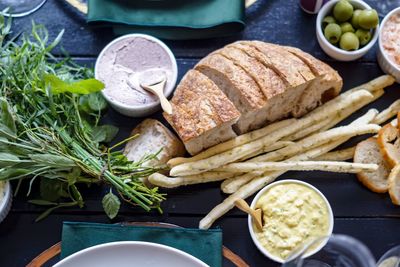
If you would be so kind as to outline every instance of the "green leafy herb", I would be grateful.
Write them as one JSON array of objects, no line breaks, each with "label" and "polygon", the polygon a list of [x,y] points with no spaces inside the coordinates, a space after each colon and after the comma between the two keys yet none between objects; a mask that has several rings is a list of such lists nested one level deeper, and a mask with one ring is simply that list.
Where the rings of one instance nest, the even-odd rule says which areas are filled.
[{"label": "green leafy herb", "polygon": [[87,96],[88,100],[88,104],[91,110],[94,111],[100,111],[104,110],[107,106],[107,104],[105,100],[100,93],[92,93]]},{"label": "green leafy herb", "polygon": [[88,79],[79,81],[71,82],[66,82],[62,80],[56,76],[52,74],[44,74],[44,79],[47,85],[49,85],[53,94],[58,94],[67,92],[77,94],[88,94],[100,91],[104,88],[104,84],[96,79]]},{"label": "green leafy herb", "polygon": [[102,202],[103,208],[109,218],[112,219],[116,217],[120,208],[120,201],[117,196],[113,194],[111,189],[110,188],[110,192],[104,196]]},{"label": "green leafy herb", "polygon": [[[124,141],[111,148],[104,147],[104,143],[111,141],[119,129],[109,125],[100,125],[102,112],[106,107],[106,103],[99,92],[104,86],[101,82],[95,80],[91,69],[79,66],[68,59],[58,60],[50,52],[61,40],[63,31],[48,45],[49,37],[46,28],[33,23],[31,34],[21,36],[17,42],[8,36],[11,29],[11,22],[0,16],[0,173],[0,180],[19,180],[18,185],[24,180],[29,180],[28,196],[34,188],[34,183],[39,183],[41,199],[32,200],[31,203],[51,207],[38,217],[38,221],[59,207],[84,206],[84,199],[79,190],[80,186],[103,182],[112,186],[124,200],[131,204],[138,205],[147,211],[153,208],[159,210],[160,202],[164,200],[164,195],[159,193],[157,188],[150,189],[144,185],[141,179],[157,171],[163,167],[144,167],[143,162],[153,159],[156,155],[144,155],[143,160],[136,162],[129,161],[118,148]],[[110,192],[102,202],[109,217],[115,217],[119,209],[119,199]]]},{"label": "green leafy herb", "polygon": [[92,132],[93,140],[97,142],[109,142],[115,137],[118,132],[118,128],[112,125],[100,125],[102,126],[97,126],[92,129]]}]

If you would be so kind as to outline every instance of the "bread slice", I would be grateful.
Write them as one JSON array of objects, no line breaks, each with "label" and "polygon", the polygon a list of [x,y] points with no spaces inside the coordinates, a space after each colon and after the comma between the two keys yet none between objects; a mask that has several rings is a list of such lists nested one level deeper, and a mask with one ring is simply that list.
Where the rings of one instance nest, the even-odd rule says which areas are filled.
[{"label": "bread slice", "polygon": [[315,78],[304,91],[292,112],[293,116],[300,117],[321,104],[335,97],[340,93],[343,83],[341,78],[336,71],[326,64],[297,48],[286,46],[282,46],[274,44],[255,41],[258,46],[264,47],[282,54],[282,50],[286,50],[290,55],[285,54],[284,57],[291,60],[291,65],[295,67],[305,80],[309,81],[312,77],[310,71],[314,74]]},{"label": "bread slice", "polygon": [[300,59],[311,69],[315,76],[319,77],[321,78],[317,79],[310,84],[301,97],[298,103],[294,112],[296,116],[300,116],[312,110],[320,104],[324,103],[337,96],[340,92],[342,88],[343,84],[342,79],[338,73],[332,68],[330,66],[297,48],[286,46],[282,47],[289,52],[296,56]]},{"label": "bread slice", "polygon": [[389,181],[389,187],[388,191],[393,204],[398,205],[400,205],[400,164],[398,165],[396,165],[391,171],[388,179]]},{"label": "bread slice", "polygon": [[156,153],[160,151],[156,159],[151,160],[144,163],[145,166],[155,166],[165,164],[170,159],[174,157],[182,156],[186,153],[184,147],[181,141],[167,128],[159,121],[152,119],[146,119],[135,127],[131,133],[131,136],[138,134],[138,137],[129,141],[124,148],[124,153],[127,158],[133,162],[137,162],[142,160],[144,156]]},{"label": "bread slice", "polygon": [[196,70],[204,74],[218,86],[235,105],[240,112],[241,116],[234,128],[238,134],[242,134],[265,125],[267,121],[266,113],[267,109],[266,105],[267,103],[266,98],[254,79],[245,72],[244,69],[236,65],[230,60],[222,55],[215,53],[213,53],[201,60],[195,67]]},{"label": "bread slice", "polygon": [[217,51],[216,52],[224,56],[232,61],[236,65],[242,68],[246,71],[246,73],[252,77],[256,82],[266,98],[268,100],[279,94],[283,93],[286,89],[286,85],[282,79],[270,68],[265,67],[263,64],[256,59],[250,56],[241,50],[233,46],[228,46],[224,48]]},{"label": "bread slice", "polygon": [[372,191],[379,193],[384,193],[388,191],[388,177],[391,169],[390,168],[380,152],[380,149],[376,138],[372,137],[357,144],[354,156],[354,162],[361,163],[374,163],[378,165],[378,170],[371,172],[361,172],[357,174],[359,181]]},{"label": "bread slice", "polygon": [[209,147],[235,137],[236,135],[231,126],[236,123],[240,116],[239,112],[230,100],[226,96],[216,85],[215,83],[206,76],[195,70],[189,70],[178,85],[171,102],[173,109],[173,114],[169,115],[165,113],[163,115],[176,132],[183,142],[188,152],[193,155]]},{"label": "bread slice", "polygon": [[273,70],[283,81],[286,85],[285,90],[280,94],[275,96],[272,101],[270,111],[274,113],[269,115],[275,120],[292,115],[298,118],[299,114],[295,112],[297,104],[305,90],[309,85],[316,78],[308,67],[301,61],[290,53],[281,48],[282,49],[273,49],[272,47],[264,45],[262,42],[252,41],[240,41],[230,45],[242,50],[250,56],[256,59],[267,67]]},{"label": "bread slice", "polygon": [[396,165],[400,163],[400,150],[399,143],[395,141],[400,140],[400,135],[397,127],[394,126],[390,123],[388,123],[379,130],[377,141],[379,145],[381,153],[383,157],[388,163],[391,168],[395,167]]}]

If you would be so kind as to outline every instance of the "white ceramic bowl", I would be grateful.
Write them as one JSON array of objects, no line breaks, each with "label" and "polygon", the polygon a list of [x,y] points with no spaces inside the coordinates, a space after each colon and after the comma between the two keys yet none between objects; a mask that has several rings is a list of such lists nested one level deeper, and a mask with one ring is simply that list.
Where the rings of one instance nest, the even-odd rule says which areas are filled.
[{"label": "white ceramic bowl", "polygon": [[[176,59],[172,52],[163,42],[156,38],[149,35],[143,34],[127,34],[116,39],[111,42],[102,50],[97,59],[95,66],[95,75],[97,80],[98,76],[97,72],[99,60],[103,55],[112,45],[125,39],[140,37],[154,42],[158,44],[168,55],[172,63],[172,79],[168,80],[164,93],[167,98],[170,96],[174,89],[177,81],[178,71]],[[152,103],[134,106],[124,104],[117,101],[108,97],[102,90],[102,95],[106,100],[115,110],[124,115],[132,117],[142,117],[147,116],[159,110],[160,108],[160,104],[159,100]],[[143,51],[144,54],[149,51]]]},{"label": "white ceramic bowl", "polygon": [[[379,23],[373,31],[372,37],[369,43],[365,46],[355,51],[346,51],[339,48],[331,44],[325,37],[323,33],[322,26],[322,22],[325,17],[329,14],[331,14],[334,6],[340,0],[331,0],[324,5],[319,12],[317,17],[316,24],[316,33],[318,42],[323,51],[330,56],[335,59],[342,61],[352,61],[362,57],[373,47],[376,42],[378,38],[379,32]],[[355,8],[360,9],[372,9],[369,5],[363,1],[359,0],[348,0]]]},{"label": "white ceramic bowl", "polygon": [[[297,184],[305,186],[316,192],[325,202],[328,210],[329,218],[329,228],[326,236],[330,236],[333,232],[334,220],[333,213],[330,205],[328,201],[322,193],[316,188],[310,184],[298,180],[289,179],[283,180],[272,183],[266,186],[260,191],[258,193],[253,200],[250,207],[254,209],[259,198],[267,191],[271,188],[277,185],[284,184]],[[284,260],[272,254],[264,248],[257,238],[255,231],[253,227],[253,221],[250,215],[248,217],[248,226],[251,237],[254,243],[261,253],[262,253],[267,257],[277,262],[282,263],[284,262]],[[328,238],[325,238],[315,249],[306,253],[305,256],[310,256],[314,254],[324,247],[327,242],[328,242]]]},{"label": "white ceramic bowl", "polygon": [[80,266],[87,267],[108,267],[112,266],[125,267],[140,266],[153,267],[157,266],[170,267],[185,267],[189,266],[194,267],[209,267],[208,265],[191,255],[183,251],[165,245],[147,242],[137,241],[120,241],[96,245],[77,252],[67,257],[53,266],[56,267],[76,267]]},{"label": "white ceramic bowl", "polygon": [[[400,83],[400,67],[396,65],[391,61],[389,59],[383,49],[382,45],[381,36],[379,39],[379,45],[377,55],[378,62],[382,70],[386,73],[391,75],[395,77],[398,83]],[[383,20],[381,24],[380,31],[382,31],[388,18],[393,14],[396,13],[400,13],[400,7],[398,7],[387,14]]]},{"label": "white ceramic bowl", "polygon": [[4,190],[2,195],[0,195],[0,222],[2,222],[5,218],[9,212],[11,208],[12,200],[12,192],[10,183],[7,181],[4,186]]}]

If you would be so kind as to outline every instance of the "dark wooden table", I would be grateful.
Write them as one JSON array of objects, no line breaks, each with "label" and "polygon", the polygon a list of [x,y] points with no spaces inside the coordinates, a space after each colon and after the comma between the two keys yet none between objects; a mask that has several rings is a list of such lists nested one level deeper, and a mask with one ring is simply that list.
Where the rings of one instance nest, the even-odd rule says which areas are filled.
[{"label": "dark wooden table", "polygon": [[[86,206],[82,209],[77,208],[59,209],[42,222],[34,223],[35,219],[44,209],[28,204],[24,190],[15,198],[10,214],[0,226],[0,267],[24,266],[40,252],[59,241],[63,221],[80,221],[110,223],[122,221],[154,221],[174,223],[186,227],[197,227],[201,218],[226,196],[219,190],[219,184],[215,183],[176,189],[167,191],[168,199],[163,206],[164,214],[147,213],[124,204],[118,217],[111,222],[103,213],[100,200],[108,187],[93,187],[85,191]],[[247,11],[247,27],[243,33],[227,38],[193,41],[166,41],[178,59],[179,73],[180,77],[201,58],[212,51],[238,39],[255,39],[298,47],[325,61],[338,70],[344,79],[344,88],[348,89],[382,74],[376,62],[376,49],[372,49],[365,57],[358,61],[348,63],[336,62],[323,53],[315,39],[315,16],[308,15],[301,11],[296,0],[260,0]],[[400,243],[400,208],[392,205],[388,196],[372,193],[362,186],[353,175],[312,172],[290,172],[279,179],[290,178],[302,179],[314,185],[322,191],[331,203],[335,216],[334,232],[347,234],[356,237],[368,246],[376,258],[380,257],[385,251]],[[32,19],[48,27],[51,39],[55,37],[60,30],[65,29],[62,47],[81,64],[92,64],[103,47],[114,38],[110,30],[89,28],[85,22],[85,17],[62,1],[48,0],[46,4],[37,12],[27,17],[14,20],[14,32],[29,31]],[[222,227],[224,235],[224,244],[239,255],[252,266],[279,266],[263,256],[254,246],[247,229],[247,217],[235,209],[216,222],[215,227]],[[104,119],[121,128],[118,139],[128,136],[129,132],[140,120],[122,116],[109,109]],[[400,97],[400,85],[390,87],[384,96],[368,107],[375,107],[381,110]],[[381,16],[400,5],[400,0],[369,0],[370,5],[376,8]],[[361,112],[357,113],[354,117],[368,110],[364,108]],[[59,48],[55,53],[62,56]],[[227,262],[223,266],[231,266]]]}]

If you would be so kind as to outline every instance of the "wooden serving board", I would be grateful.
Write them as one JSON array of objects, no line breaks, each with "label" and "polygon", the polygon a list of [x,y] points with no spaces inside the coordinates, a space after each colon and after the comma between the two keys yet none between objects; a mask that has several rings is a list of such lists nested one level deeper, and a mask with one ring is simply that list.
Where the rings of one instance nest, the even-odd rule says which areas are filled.
[{"label": "wooden serving board", "polygon": [[[58,242],[35,257],[26,267],[41,267],[57,256],[61,253],[61,242]],[[247,267],[249,266],[246,262],[233,252],[229,249],[223,245],[223,254],[224,258],[231,262],[234,266],[241,267]],[[181,227],[173,224],[154,222],[122,222],[121,225],[137,226],[171,228],[181,228]]]}]

